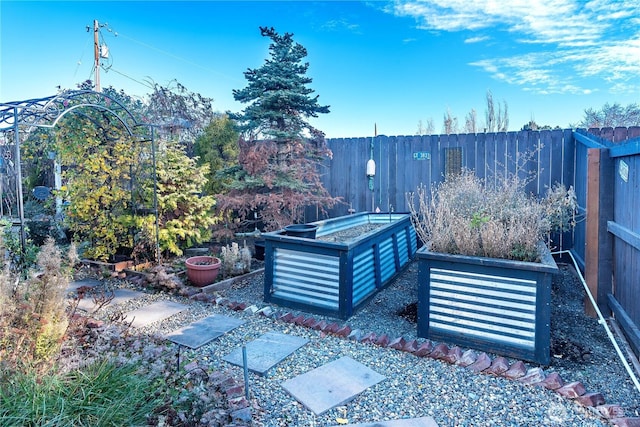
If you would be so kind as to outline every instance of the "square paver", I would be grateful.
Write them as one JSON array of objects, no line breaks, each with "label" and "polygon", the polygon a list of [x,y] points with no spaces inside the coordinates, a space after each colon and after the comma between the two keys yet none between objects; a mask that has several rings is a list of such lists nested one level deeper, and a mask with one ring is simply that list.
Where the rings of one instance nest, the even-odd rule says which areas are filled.
[{"label": "square paver", "polygon": [[334,407],[341,405],[351,400],[368,388],[382,381],[385,377],[349,357],[346,356],[282,383],[282,387],[301,403],[316,414],[320,415]]},{"label": "square paver", "polygon": [[[145,295],[145,293],[128,289],[117,289],[113,291],[113,299],[107,304],[104,306],[115,305],[120,304],[133,299],[141,297]],[[86,295],[80,300],[78,304],[78,308],[85,311],[89,313],[95,309],[96,305],[94,302],[94,297],[90,293]],[[106,298],[107,297],[111,296],[110,292],[105,294]]]},{"label": "square paver", "polygon": [[167,335],[166,338],[175,343],[192,349],[196,349],[206,344],[224,334],[245,323],[245,321],[232,317],[220,315],[213,315],[192,323],[173,332]]},{"label": "square paver", "polygon": [[163,320],[188,308],[187,305],[170,301],[158,301],[147,306],[125,313],[125,319],[130,322],[133,318],[132,326],[137,327],[142,327]]},{"label": "square paver", "polygon": [[[273,332],[269,332],[246,344],[247,362],[248,369],[260,375],[265,375],[267,371],[290,355],[299,348],[306,344],[308,340],[300,337]],[[235,365],[243,366],[242,348],[238,348],[222,359]]]}]

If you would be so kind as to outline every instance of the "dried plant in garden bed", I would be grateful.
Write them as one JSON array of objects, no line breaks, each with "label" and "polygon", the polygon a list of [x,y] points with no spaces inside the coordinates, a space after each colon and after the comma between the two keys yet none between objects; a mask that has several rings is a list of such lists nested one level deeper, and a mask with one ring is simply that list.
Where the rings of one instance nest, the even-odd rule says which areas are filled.
[{"label": "dried plant in garden bed", "polygon": [[252,259],[251,252],[245,242],[242,247],[236,242],[232,242],[232,243],[221,248],[220,259],[222,260],[223,276],[226,277],[231,277],[247,273],[251,271],[251,265]]},{"label": "dried plant in garden bed", "polygon": [[550,243],[550,233],[569,231],[574,224],[577,207],[576,197],[572,188],[566,189],[563,185],[557,184],[548,190],[546,197],[539,199],[525,192],[526,183],[515,175],[500,181],[492,186],[480,179],[472,171],[466,170],[457,175],[449,175],[445,181],[430,189],[420,185],[416,193],[411,193],[407,196],[414,226],[418,235],[434,252],[538,262],[539,242],[544,241]]}]

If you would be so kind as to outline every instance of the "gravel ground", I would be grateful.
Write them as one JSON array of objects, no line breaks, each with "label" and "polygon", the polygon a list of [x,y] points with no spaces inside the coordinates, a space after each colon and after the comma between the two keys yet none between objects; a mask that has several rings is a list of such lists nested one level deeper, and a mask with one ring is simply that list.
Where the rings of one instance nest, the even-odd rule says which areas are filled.
[{"label": "gravel ground", "polygon": [[[197,302],[165,293],[151,293],[143,298],[131,301],[122,306],[105,310],[99,316],[112,319],[116,312],[131,310],[162,298],[189,303],[190,309],[158,324],[136,332],[163,335],[200,318],[216,313],[244,318],[246,323],[198,350],[183,350],[181,356],[184,362],[195,362],[211,371],[230,372],[242,383],[242,369],[223,362],[222,357],[247,342],[270,330],[307,338],[310,342],[274,368],[264,377],[250,374],[250,392],[254,406],[253,425],[266,427],[299,426],[328,426],[338,424],[338,418],[347,419],[349,423],[371,422],[431,415],[440,426],[602,426],[610,424],[594,412],[542,387],[528,386],[505,378],[473,373],[466,369],[427,357],[421,358],[405,352],[337,337],[304,327],[263,316],[232,310],[225,306]],[[570,268],[564,266],[553,286],[552,341],[552,365],[544,368],[545,373],[558,372],[565,382],[581,381],[589,392],[602,392],[607,404],[621,405],[627,417],[640,417],[640,395],[626,373],[604,331],[597,321],[583,314],[584,292],[579,281]],[[368,389],[351,401],[317,417],[291,397],[281,386],[283,382],[343,356],[349,356],[386,377],[384,381]],[[392,338],[401,336],[408,340],[416,338],[416,324],[410,320],[410,311],[404,317],[397,314],[417,299],[417,265],[414,261],[392,284],[378,294],[352,318],[338,323],[378,335],[385,334]],[[257,274],[217,294],[230,300],[262,307],[263,274]],[[298,311],[272,306],[278,313],[306,314]],[[117,286],[132,286],[124,281]],[[525,363],[530,369],[536,365]]]}]

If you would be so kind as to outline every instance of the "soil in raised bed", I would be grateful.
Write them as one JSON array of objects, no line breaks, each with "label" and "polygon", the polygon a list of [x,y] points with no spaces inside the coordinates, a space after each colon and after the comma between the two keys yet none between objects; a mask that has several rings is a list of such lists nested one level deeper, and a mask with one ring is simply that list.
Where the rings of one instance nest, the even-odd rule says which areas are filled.
[{"label": "soil in raised bed", "polygon": [[345,243],[358,238],[365,234],[377,229],[381,227],[386,224],[372,224],[368,223],[362,225],[351,227],[332,233],[317,237],[316,240],[331,242],[338,242]]}]

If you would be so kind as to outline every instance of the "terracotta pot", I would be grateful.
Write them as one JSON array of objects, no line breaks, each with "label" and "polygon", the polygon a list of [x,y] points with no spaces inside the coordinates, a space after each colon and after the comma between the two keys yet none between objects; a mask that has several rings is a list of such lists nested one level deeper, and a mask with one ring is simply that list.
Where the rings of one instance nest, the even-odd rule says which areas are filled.
[{"label": "terracotta pot", "polygon": [[185,263],[187,270],[187,275],[190,282],[197,286],[201,287],[214,283],[219,273],[221,265],[221,261],[219,258],[211,256],[195,256],[186,259]]}]

